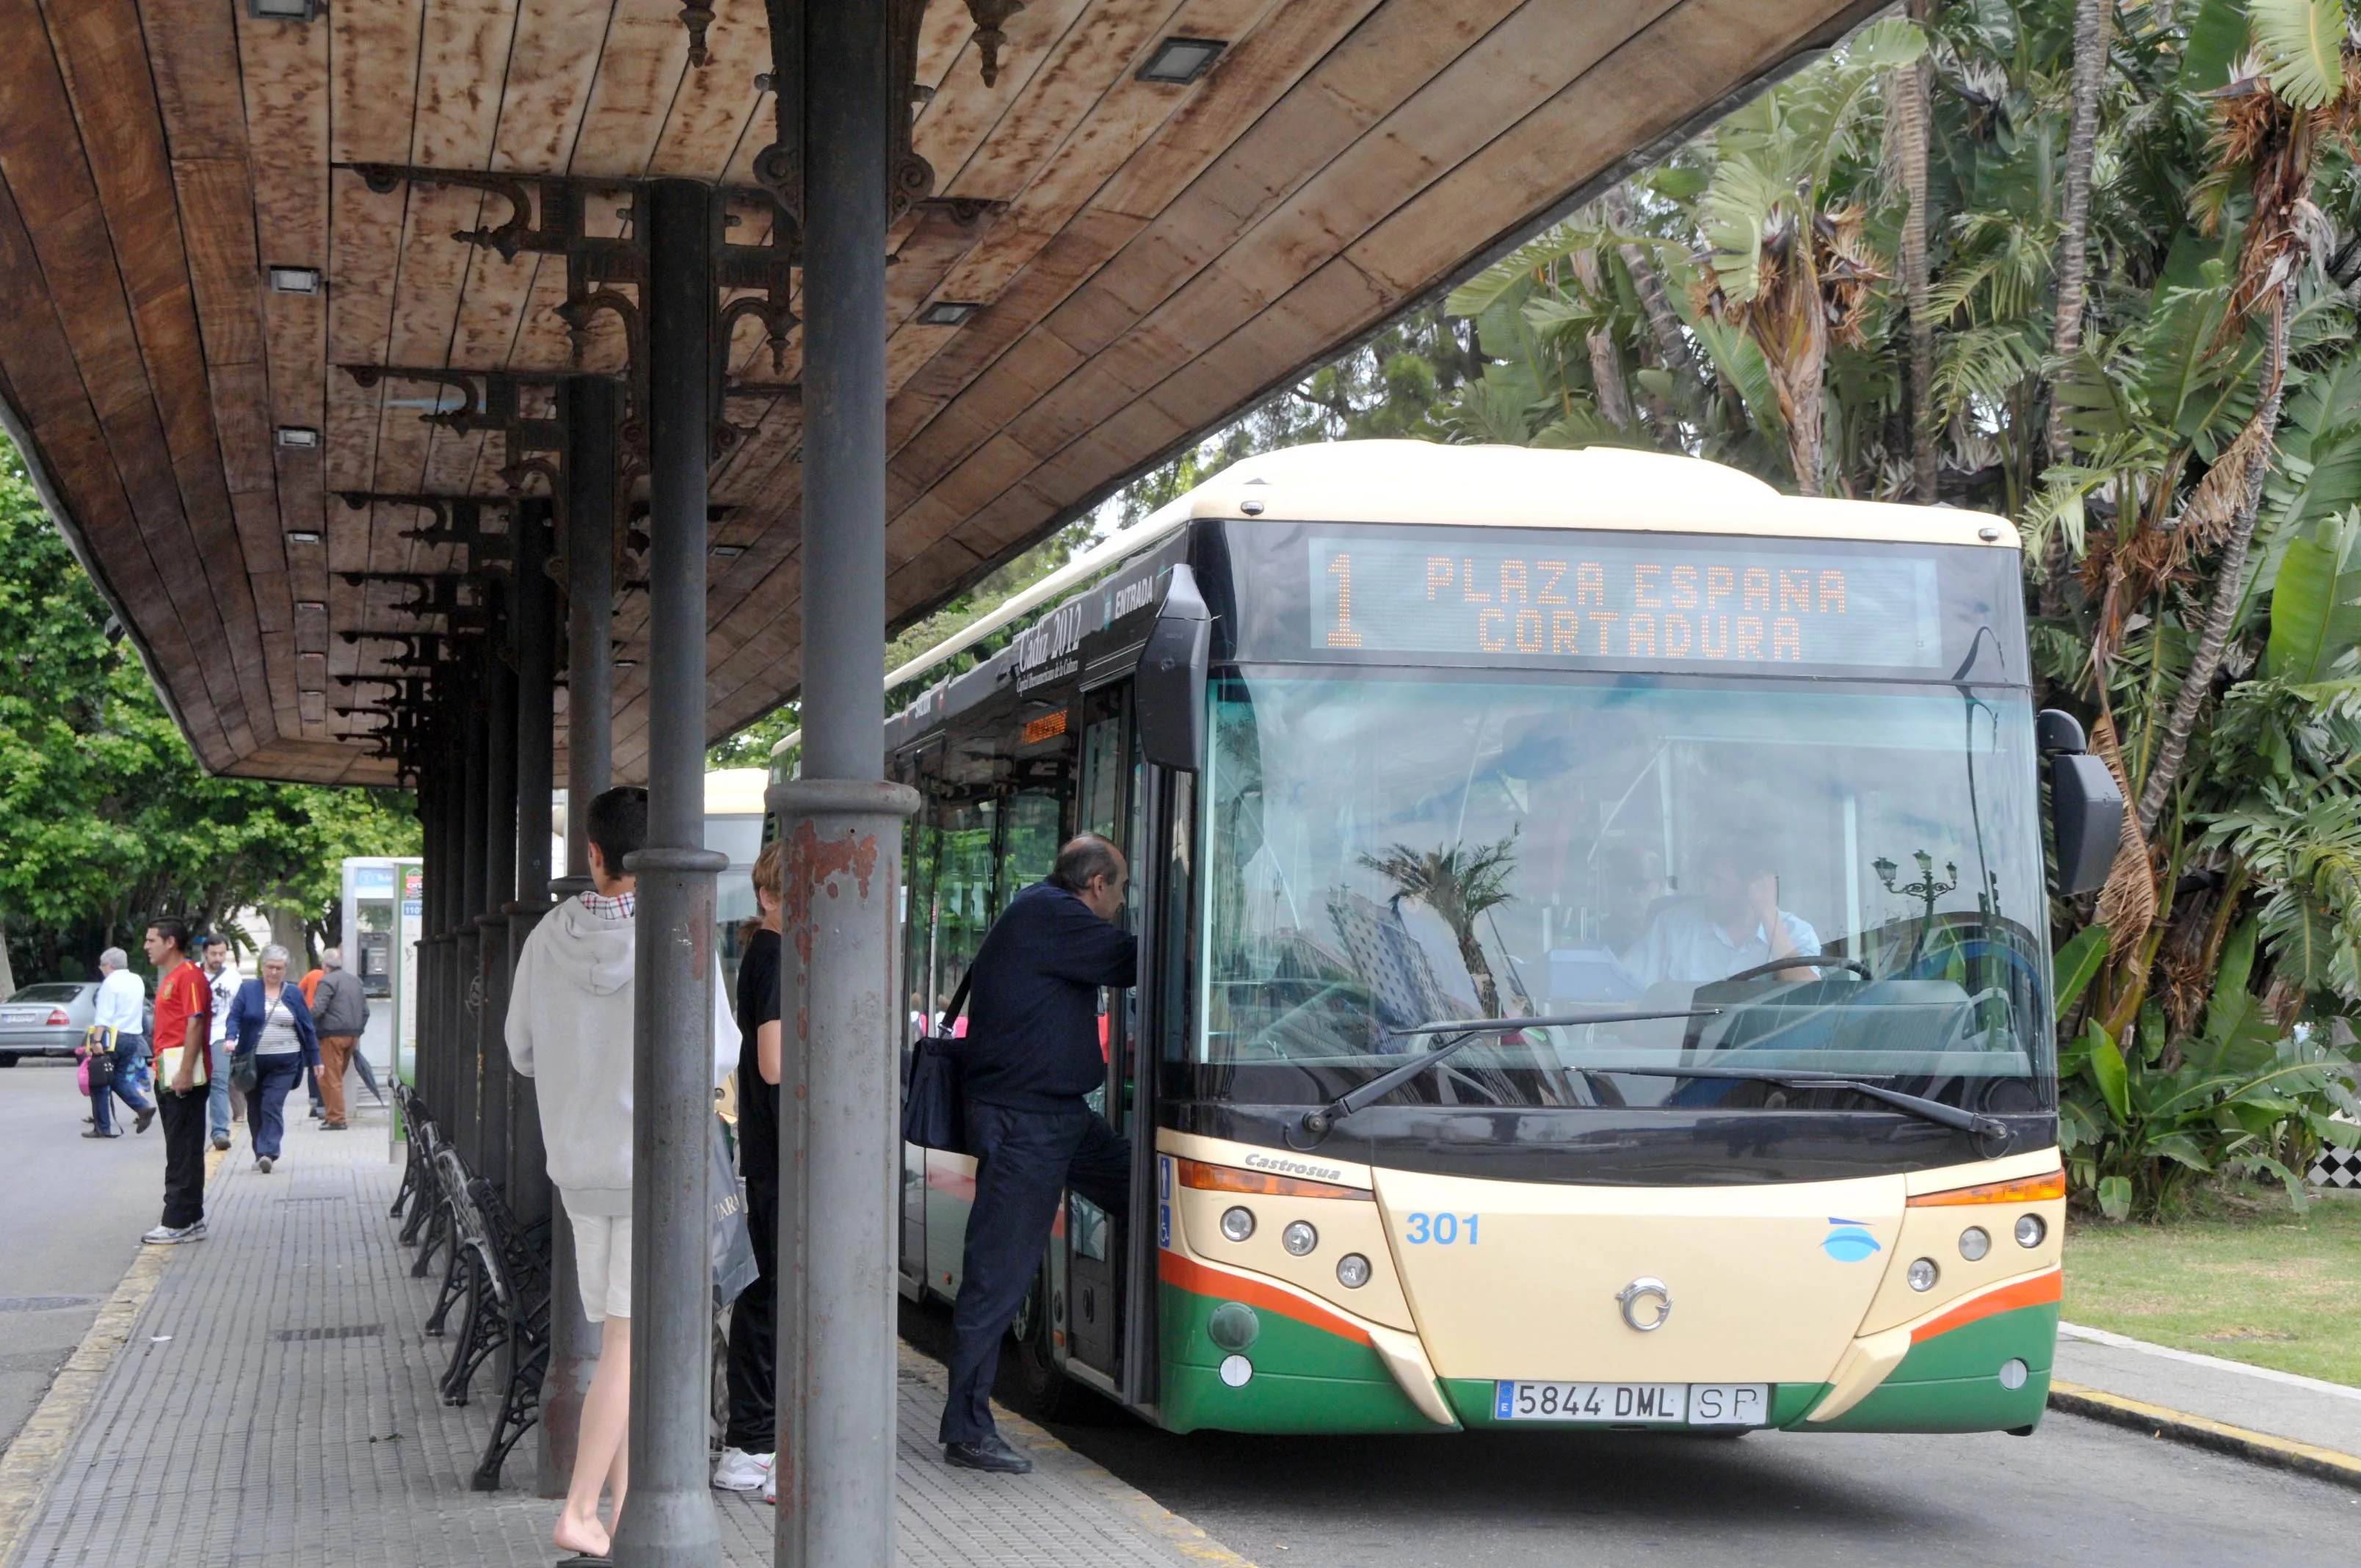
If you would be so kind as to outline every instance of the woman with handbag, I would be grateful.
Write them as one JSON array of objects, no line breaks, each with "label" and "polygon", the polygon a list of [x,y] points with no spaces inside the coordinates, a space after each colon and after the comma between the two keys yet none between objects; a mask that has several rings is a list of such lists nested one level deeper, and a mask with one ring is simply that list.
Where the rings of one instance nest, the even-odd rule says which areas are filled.
[{"label": "woman with handbag", "polygon": [[261,950],[258,978],[243,981],[231,1005],[227,1031],[235,1045],[228,1069],[231,1091],[247,1095],[249,1125],[257,1170],[268,1174],[281,1155],[283,1140],[282,1102],[287,1093],[302,1080],[306,1066],[316,1068],[319,1060],[318,1040],[312,1015],[299,988],[288,981],[289,952],[275,943]]}]

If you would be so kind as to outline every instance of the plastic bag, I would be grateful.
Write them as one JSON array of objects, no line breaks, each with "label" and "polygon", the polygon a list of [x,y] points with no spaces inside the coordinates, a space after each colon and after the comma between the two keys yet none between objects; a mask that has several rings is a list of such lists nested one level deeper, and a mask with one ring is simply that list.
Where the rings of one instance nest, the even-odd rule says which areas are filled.
[{"label": "plastic bag", "polygon": [[720,1120],[715,1117],[710,1140],[709,1205],[713,1299],[716,1311],[729,1304],[759,1278],[759,1264],[753,1249],[742,1190],[731,1163]]}]

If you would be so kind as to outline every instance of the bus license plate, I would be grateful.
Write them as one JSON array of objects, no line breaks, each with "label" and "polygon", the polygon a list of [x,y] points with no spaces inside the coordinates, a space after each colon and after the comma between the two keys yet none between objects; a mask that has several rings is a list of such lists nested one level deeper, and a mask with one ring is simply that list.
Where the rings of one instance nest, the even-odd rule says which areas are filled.
[{"label": "bus license plate", "polygon": [[1766,1384],[1592,1383],[1501,1380],[1496,1384],[1495,1419],[1502,1420],[1540,1420],[1703,1426],[1758,1427],[1768,1423],[1771,1386]]}]

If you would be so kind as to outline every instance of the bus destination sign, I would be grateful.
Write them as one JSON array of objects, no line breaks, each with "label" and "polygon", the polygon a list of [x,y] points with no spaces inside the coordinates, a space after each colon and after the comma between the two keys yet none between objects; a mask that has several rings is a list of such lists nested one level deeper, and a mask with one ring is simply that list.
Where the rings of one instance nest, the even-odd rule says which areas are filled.
[{"label": "bus destination sign", "polygon": [[1926,668],[1942,661],[1934,560],[1861,550],[1765,548],[1752,541],[1648,536],[1631,543],[1590,534],[1500,543],[1470,532],[1464,541],[1446,532],[1393,538],[1312,536],[1310,548],[1312,656],[1392,652],[1468,655],[1489,663],[1754,663]]}]

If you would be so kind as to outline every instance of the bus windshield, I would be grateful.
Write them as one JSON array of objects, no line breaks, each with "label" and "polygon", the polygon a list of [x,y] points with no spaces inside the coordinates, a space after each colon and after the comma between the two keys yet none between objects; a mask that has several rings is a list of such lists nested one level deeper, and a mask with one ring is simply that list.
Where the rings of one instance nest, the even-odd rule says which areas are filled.
[{"label": "bus windshield", "polygon": [[1386,1102],[1477,1106],[1804,1107],[1817,1091],[1741,1074],[1659,1077],[1687,1066],[1841,1075],[1983,1112],[2035,1112],[2054,1102],[2036,758],[2027,694],[2015,687],[1780,679],[1253,667],[1215,681],[1203,807],[1206,851],[1196,1061],[1213,1096],[1273,1104],[1320,1103],[1445,1042],[1420,1027],[1447,1020],[1680,1014],[1637,1021],[1542,1024],[1484,1036],[1396,1091]]}]

